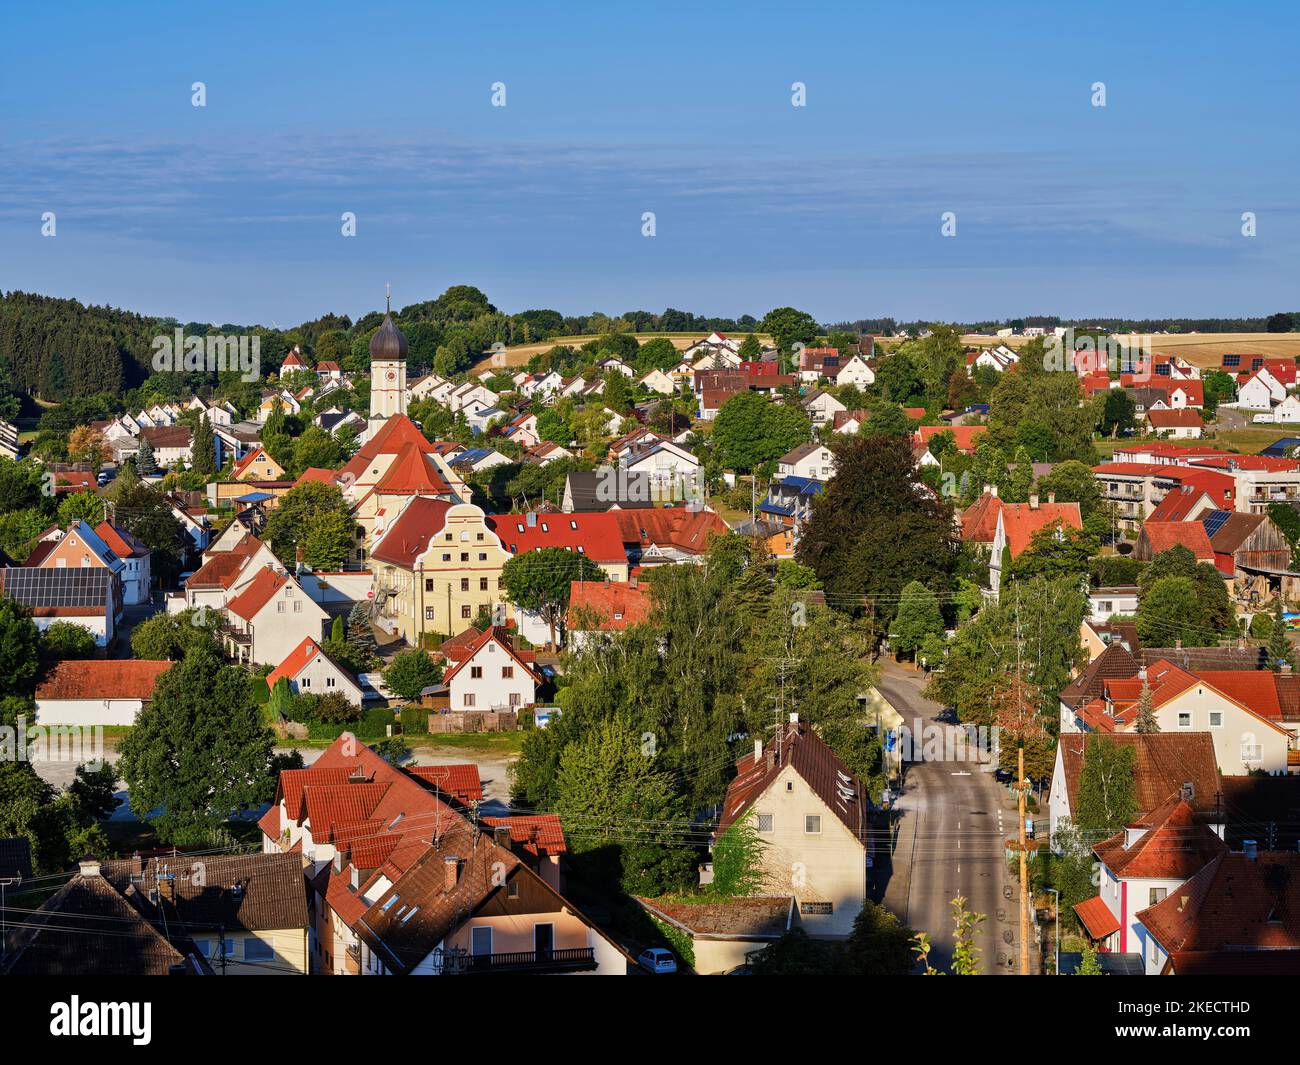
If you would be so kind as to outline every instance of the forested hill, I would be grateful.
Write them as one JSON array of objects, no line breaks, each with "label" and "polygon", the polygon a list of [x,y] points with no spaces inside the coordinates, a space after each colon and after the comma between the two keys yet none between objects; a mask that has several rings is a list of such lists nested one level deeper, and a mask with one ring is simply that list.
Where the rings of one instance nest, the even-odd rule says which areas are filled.
[{"label": "forested hill", "polygon": [[139,383],[148,374],[152,340],[159,332],[157,320],[114,308],[85,306],[75,300],[54,298],[20,292],[0,294],[0,387],[10,392],[25,392],[53,402],[104,392],[118,393]]}]

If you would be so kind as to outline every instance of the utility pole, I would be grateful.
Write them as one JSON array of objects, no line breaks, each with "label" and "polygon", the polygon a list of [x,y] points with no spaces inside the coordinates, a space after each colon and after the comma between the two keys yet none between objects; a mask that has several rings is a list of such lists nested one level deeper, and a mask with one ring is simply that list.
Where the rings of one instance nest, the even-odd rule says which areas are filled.
[{"label": "utility pole", "polygon": [[1029,975],[1028,929],[1028,888],[1025,823],[1026,806],[1025,802],[1026,790],[1026,781],[1024,775],[1024,749],[1022,744],[1018,749],[1019,873],[1020,887],[1020,975]]}]

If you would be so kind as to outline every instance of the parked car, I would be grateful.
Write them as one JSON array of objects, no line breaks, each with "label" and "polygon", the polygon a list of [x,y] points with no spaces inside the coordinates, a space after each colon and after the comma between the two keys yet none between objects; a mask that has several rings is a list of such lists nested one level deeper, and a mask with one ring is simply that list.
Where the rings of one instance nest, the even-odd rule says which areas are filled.
[{"label": "parked car", "polygon": [[637,960],[640,967],[653,974],[672,974],[677,972],[677,967],[674,955],[669,951],[663,948],[648,948],[639,955]]},{"label": "parked car", "polygon": [[999,768],[994,771],[995,780],[1004,784],[1010,784],[1014,778],[1014,774],[1005,769]]}]

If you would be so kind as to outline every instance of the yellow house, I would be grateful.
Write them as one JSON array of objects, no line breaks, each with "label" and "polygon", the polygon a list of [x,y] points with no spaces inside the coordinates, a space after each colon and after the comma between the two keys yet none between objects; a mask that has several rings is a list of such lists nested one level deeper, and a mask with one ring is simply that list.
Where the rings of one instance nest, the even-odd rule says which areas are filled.
[{"label": "yellow house", "polygon": [[901,768],[903,747],[901,731],[905,723],[904,715],[874,685],[860,700],[864,706],[867,726],[877,728],[883,744],[889,735],[893,732],[894,740],[891,750],[886,743],[885,757],[891,777],[897,775]]},{"label": "yellow house", "polygon": [[809,725],[798,722],[798,714],[793,714],[766,746],[755,740],[755,749],[737,762],[737,775],[728,787],[715,839],[742,818],[750,822],[763,846],[764,890],[773,894],[792,894],[796,899],[798,921],[811,937],[847,938],[866,897],[870,853],[870,806],[867,791]]},{"label": "yellow house", "polygon": [[449,637],[469,628],[481,608],[493,609],[505,600],[500,584],[502,566],[511,556],[489,525],[484,511],[473,503],[452,503],[425,496],[412,497],[372,545],[370,559],[379,604],[377,618],[381,626],[402,636],[414,647],[426,633]]},{"label": "yellow house", "polygon": [[239,481],[276,481],[284,477],[284,468],[259,445],[233,464],[232,471],[233,479]]}]

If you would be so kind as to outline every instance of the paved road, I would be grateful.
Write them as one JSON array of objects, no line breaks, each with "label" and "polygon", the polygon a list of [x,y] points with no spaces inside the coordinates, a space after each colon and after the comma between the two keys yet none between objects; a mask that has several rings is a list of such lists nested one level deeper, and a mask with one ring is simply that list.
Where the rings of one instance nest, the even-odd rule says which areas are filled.
[{"label": "paved road", "polygon": [[[914,763],[907,771],[903,795],[898,802],[898,844],[884,893],[885,904],[913,928],[927,933],[932,944],[931,961],[938,969],[948,969],[954,944],[950,901],[959,894],[966,896],[968,909],[988,915],[977,936],[984,973],[1010,973],[1018,963],[1018,916],[1015,892],[1006,897],[1012,882],[1006,873],[1005,840],[1016,832],[1017,814],[1007,789],[996,782],[974,750],[963,751],[953,742],[950,759]],[[944,708],[920,695],[923,681],[919,675],[882,659],[883,673],[878,688],[903,713],[910,729],[915,717],[955,738],[959,731],[939,719]]]}]

